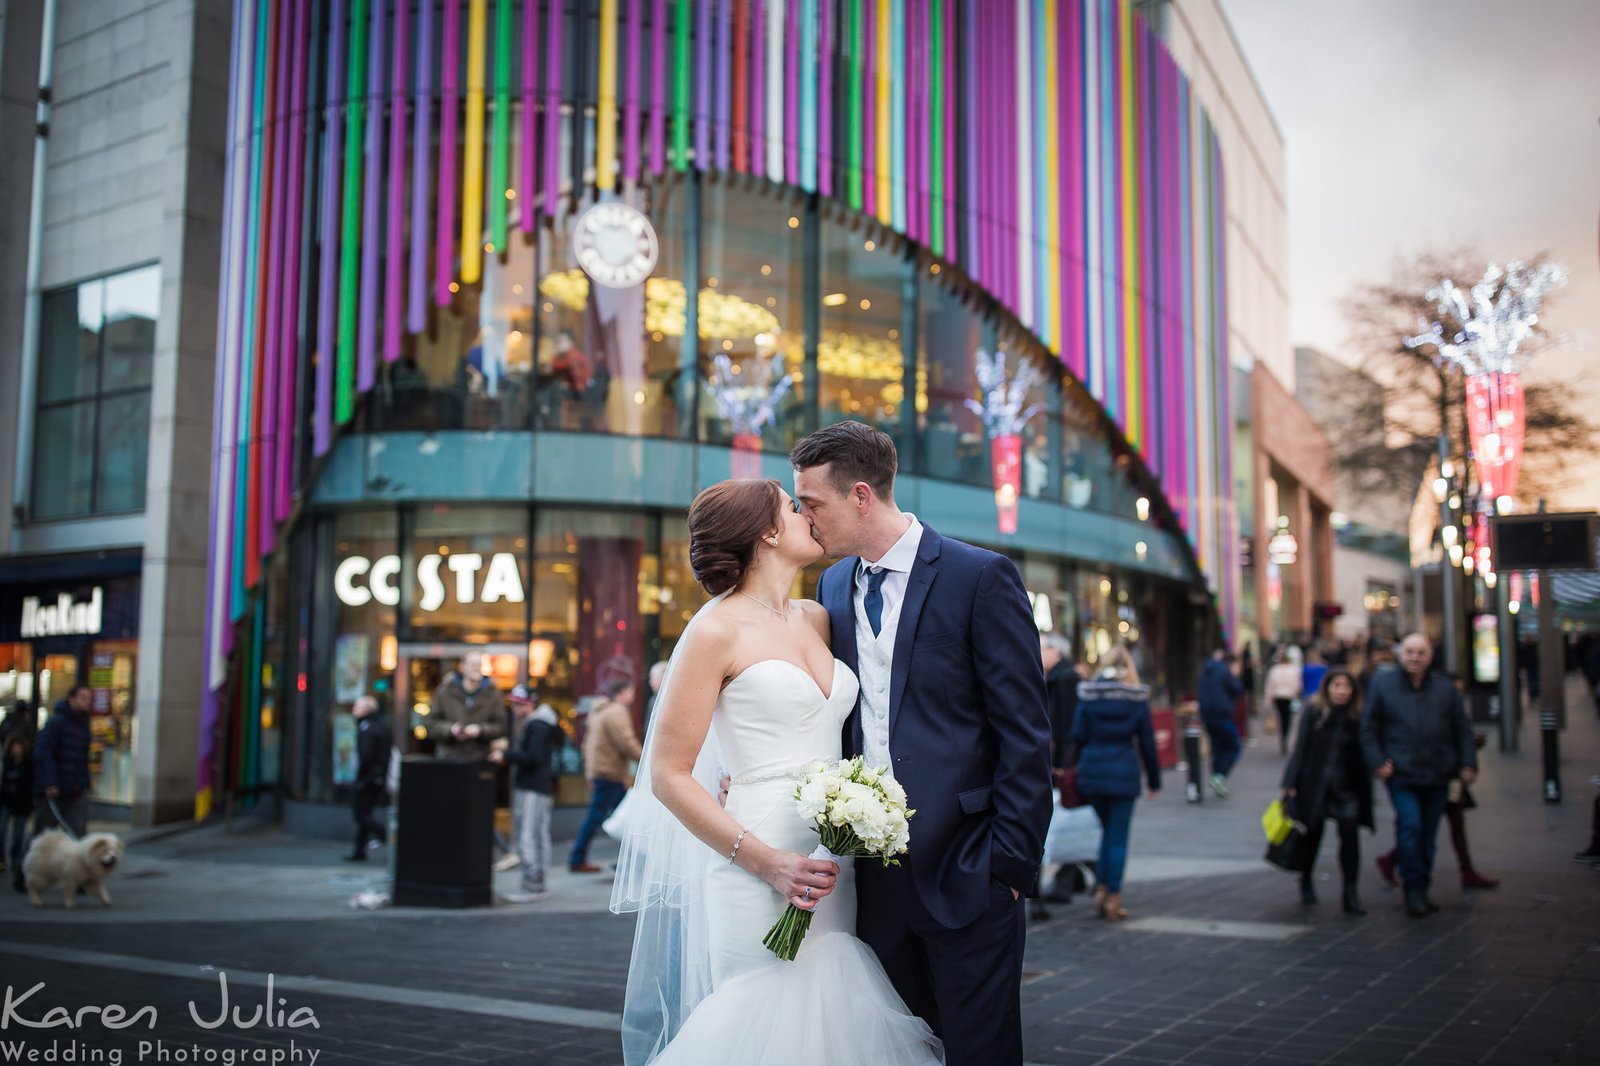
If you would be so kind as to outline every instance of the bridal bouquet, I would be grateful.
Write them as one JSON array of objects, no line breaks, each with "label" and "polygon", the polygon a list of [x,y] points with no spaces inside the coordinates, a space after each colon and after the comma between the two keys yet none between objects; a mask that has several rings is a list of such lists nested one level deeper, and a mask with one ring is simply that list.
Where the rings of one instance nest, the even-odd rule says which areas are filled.
[{"label": "bridal bouquet", "polygon": [[[860,756],[830,764],[819,760],[811,764],[793,796],[801,816],[812,824],[822,840],[810,858],[840,860],[851,857],[879,857],[885,865],[900,865],[895,856],[906,853],[909,842],[908,821],[915,811],[906,807],[907,797],[902,787],[885,769],[868,767]],[[792,961],[811,924],[813,913],[790,904],[762,942],[783,960]]]}]

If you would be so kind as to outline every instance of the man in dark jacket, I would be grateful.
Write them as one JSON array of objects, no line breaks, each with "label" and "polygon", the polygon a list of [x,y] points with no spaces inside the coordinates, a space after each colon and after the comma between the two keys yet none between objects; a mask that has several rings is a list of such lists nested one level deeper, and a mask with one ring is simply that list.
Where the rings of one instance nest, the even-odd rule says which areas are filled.
[{"label": "man in dark jacket", "polygon": [[79,684],[70,689],[67,697],[59,702],[34,742],[35,794],[44,797],[36,814],[35,834],[62,825],[74,836],[81,837],[87,833],[90,779],[89,766],[91,691],[88,686]]},{"label": "man in dark jacket", "polygon": [[1070,643],[1058,633],[1041,634],[1041,657],[1046,683],[1046,708],[1050,723],[1052,740],[1052,766],[1064,769],[1072,764],[1072,726],[1078,699],[1078,689],[1081,679],[1072,660]]},{"label": "man in dark jacket", "polygon": [[1229,795],[1226,782],[1239,757],[1241,746],[1240,735],[1234,720],[1235,707],[1244,690],[1238,675],[1237,657],[1225,649],[1218,649],[1202,670],[1198,686],[1198,694],[1202,723],[1210,740],[1212,760],[1211,788],[1220,799]]},{"label": "man in dark jacket", "polygon": [[506,898],[512,902],[533,902],[544,898],[551,851],[550,827],[556,787],[555,758],[565,740],[554,709],[539,702],[536,692],[521,684],[513,688],[508,701],[515,717],[513,744],[504,751],[490,754],[493,761],[509,763],[514,769],[512,807],[514,844],[521,859],[523,896]]},{"label": "man in dark jacket", "polygon": [[20,892],[25,891],[22,865],[28,841],[28,820],[35,810],[34,779],[31,745],[20,734],[4,737],[3,752],[0,756],[0,845],[5,863],[12,869],[14,887]]},{"label": "man in dark jacket", "polygon": [[434,691],[427,729],[440,757],[479,760],[487,757],[493,741],[506,736],[505,706],[498,686],[483,677],[481,653],[472,652],[462,657],[457,670]]},{"label": "man in dark jacket", "polygon": [[357,825],[354,850],[344,858],[348,861],[366,861],[369,840],[380,844],[387,839],[386,826],[374,817],[374,810],[385,795],[392,744],[392,737],[387,719],[381,713],[378,701],[369,694],[355,700],[351,713],[357,722],[357,749],[358,766],[352,800],[354,818]]},{"label": "man in dark jacket", "polygon": [[1401,644],[1399,669],[1384,670],[1375,676],[1368,695],[1361,730],[1362,749],[1367,766],[1388,789],[1395,814],[1396,855],[1408,915],[1420,918],[1438,909],[1428,896],[1435,853],[1437,828],[1446,808],[1449,782],[1458,777],[1469,786],[1476,777],[1476,750],[1471,727],[1458,691],[1446,676],[1429,670],[1433,646],[1425,635],[1413,632]]}]

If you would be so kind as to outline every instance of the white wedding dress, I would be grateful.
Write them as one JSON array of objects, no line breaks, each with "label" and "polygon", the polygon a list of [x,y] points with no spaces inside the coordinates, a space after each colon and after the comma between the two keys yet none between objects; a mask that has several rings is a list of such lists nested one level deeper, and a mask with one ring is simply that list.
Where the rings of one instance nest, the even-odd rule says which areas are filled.
[{"label": "white wedding dress", "polygon": [[[782,961],[763,945],[763,938],[787,905],[769,885],[707,849],[706,897],[711,961],[711,990],[654,1062],[655,1066],[848,1066],[921,1066],[943,1062],[941,1046],[927,1025],[907,1010],[873,952],[854,935],[856,907],[852,859],[842,861],[836,889],[818,904],[808,933],[793,962]],[[808,854],[819,844],[818,834],[797,813],[793,797],[801,768],[813,761],[839,759],[842,726],[855,704],[859,683],[849,668],[835,658],[829,691],[823,692],[805,669],[786,660],[769,658],[749,666],[725,686],[712,719],[723,766],[732,778],[725,809],[741,825],[770,846]]]}]

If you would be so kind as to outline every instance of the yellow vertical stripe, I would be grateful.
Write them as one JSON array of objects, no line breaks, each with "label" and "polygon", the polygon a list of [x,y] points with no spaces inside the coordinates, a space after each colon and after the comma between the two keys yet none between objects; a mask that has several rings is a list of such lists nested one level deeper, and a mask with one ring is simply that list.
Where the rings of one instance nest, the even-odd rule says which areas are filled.
[{"label": "yellow vertical stripe", "polygon": [[1062,239],[1059,185],[1063,180],[1060,162],[1058,71],[1065,58],[1057,55],[1058,29],[1058,0],[1045,0],[1045,17],[1046,55],[1057,61],[1045,63],[1046,93],[1046,164],[1044,173],[1048,176],[1045,228],[1047,252],[1047,263],[1041,265],[1046,272],[1046,290],[1047,306],[1040,310],[1047,323],[1047,334],[1054,343],[1058,356],[1065,356],[1062,316]]},{"label": "yellow vertical stripe", "polygon": [[617,43],[618,23],[617,0],[601,0],[599,19],[600,41],[599,64],[599,82],[596,148],[596,184],[598,189],[611,191],[615,186],[615,166],[617,111]]},{"label": "yellow vertical stripe", "polygon": [[461,281],[466,285],[480,281],[482,260],[482,203],[484,180],[485,59],[487,0],[471,0],[469,19],[465,138],[462,173]]},{"label": "yellow vertical stripe", "polygon": [[892,92],[891,85],[893,54],[891,35],[893,31],[891,12],[891,0],[878,0],[877,32],[876,107],[876,217],[886,225],[892,223]]},{"label": "yellow vertical stripe", "polygon": [[1140,268],[1137,219],[1138,197],[1135,142],[1136,132],[1134,108],[1134,30],[1131,4],[1123,3],[1119,5],[1118,32],[1121,57],[1121,78],[1119,108],[1122,131],[1123,267],[1124,316],[1122,396],[1125,416],[1124,424],[1130,444],[1141,451],[1143,434],[1140,416],[1140,387],[1137,356],[1140,346],[1139,302],[1143,295],[1138,283]]}]

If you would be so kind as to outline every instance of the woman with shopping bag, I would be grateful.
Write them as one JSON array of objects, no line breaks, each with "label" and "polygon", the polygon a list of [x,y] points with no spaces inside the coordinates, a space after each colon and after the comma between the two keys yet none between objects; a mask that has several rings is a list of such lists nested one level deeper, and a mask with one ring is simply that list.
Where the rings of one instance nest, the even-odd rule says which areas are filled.
[{"label": "woman with shopping bag", "polygon": [[1113,922],[1129,917],[1121,902],[1122,881],[1127,859],[1133,809],[1140,792],[1141,762],[1148,787],[1147,795],[1153,798],[1160,790],[1160,769],[1152,727],[1148,688],[1140,683],[1137,670],[1127,649],[1119,646],[1103,657],[1095,679],[1080,684],[1078,709],[1073,728],[1073,739],[1078,751],[1078,789],[1100,820],[1102,832],[1097,869],[1096,897],[1100,914]]},{"label": "woman with shopping bag", "polygon": [[1356,916],[1364,914],[1358,891],[1360,858],[1359,827],[1374,829],[1372,787],[1359,745],[1361,702],[1358,684],[1347,669],[1329,669],[1318,692],[1300,717],[1295,745],[1281,782],[1285,801],[1305,828],[1299,879],[1302,903],[1309,905],[1317,903],[1312,874],[1327,818],[1338,822],[1344,912]]}]

